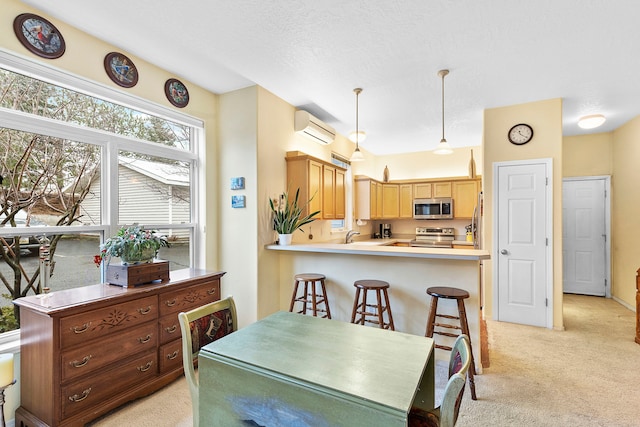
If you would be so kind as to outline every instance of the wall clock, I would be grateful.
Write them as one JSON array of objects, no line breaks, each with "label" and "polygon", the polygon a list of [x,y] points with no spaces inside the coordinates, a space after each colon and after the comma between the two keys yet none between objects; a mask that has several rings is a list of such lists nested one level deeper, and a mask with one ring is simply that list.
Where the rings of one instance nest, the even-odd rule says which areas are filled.
[{"label": "wall clock", "polygon": [[528,143],[532,139],[533,135],[533,130],[531,126],[527,124],[516,124],[509,130],[508,134],[508,138],[511,143],[517,145],[522,145]]}]

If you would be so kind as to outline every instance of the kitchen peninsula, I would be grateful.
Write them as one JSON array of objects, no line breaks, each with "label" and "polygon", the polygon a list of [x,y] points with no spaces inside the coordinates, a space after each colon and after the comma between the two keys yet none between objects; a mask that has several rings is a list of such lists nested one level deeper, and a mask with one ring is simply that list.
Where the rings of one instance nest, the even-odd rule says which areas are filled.
[{"label": "kitchen peninsula", "polygon": [[[350,321],[355,290],[353,284],[358,279],[377,279],[389,282],[391,305],[396,331],[424,336],[430,299],[426,293],[427,288],[433,286],[451,286],[469,291],[470,298],[465,301],[470,330],[471,339],[479,356],[480,350],[481,290],[480,271],[481,261],[490,258],[488,251],[473,249],[452,249],[393,246],[394,239],[373,239],[346,244],[338,243],[294,244],[289,246],[267,245],[265,249],[279,251],[280,277],[280,305],[287,308],[292,290],[284,284],[293,283],[293,275],[300,273],[321,273],[327,276],[327,290],[333,320]],[[442,301],[438,311],[453,315],[457,314],[456,302]],[[435,357],[445,360],[449,358],[449,353],[438,350]],[[477,369],[481,370],[480,357],[476,356]]]}]

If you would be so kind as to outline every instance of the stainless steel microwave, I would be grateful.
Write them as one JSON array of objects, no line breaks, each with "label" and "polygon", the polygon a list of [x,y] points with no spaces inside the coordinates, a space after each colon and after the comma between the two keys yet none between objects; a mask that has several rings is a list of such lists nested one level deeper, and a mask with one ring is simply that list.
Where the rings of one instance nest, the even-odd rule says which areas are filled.
[{"label": "stainless steel microwave", "polygon": [[453,219],[453,202],[452,198],[436,198],[432,199],[414,199],[413,204],[413,219]]}]

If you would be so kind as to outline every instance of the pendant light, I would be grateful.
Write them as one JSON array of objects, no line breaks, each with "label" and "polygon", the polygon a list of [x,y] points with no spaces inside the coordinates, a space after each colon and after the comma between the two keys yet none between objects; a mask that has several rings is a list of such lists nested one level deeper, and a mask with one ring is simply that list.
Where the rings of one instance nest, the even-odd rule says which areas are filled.
[{"label": "pendant light", "polygon": [[355,139],[356,147],[350,159],[351,163],[352,162],[364,161],[364,157],[362,153],[359,148],[359,141],[361,133],[360,133],[358,125],[359,125],[358,118],[358,99],[359,95],[363,90],[360,88],[356,88],[353,90],[356,95],[356,122]]},{"label": "pendant light", "polygon": [[449,74],[449,70],[440,70],[438,73],[442,80],[442,138],[438,146],[434,151],[435,154],[443,155],[447,155],[452,153],[453,151],[447,142],[445,138],[444,129],[445,116],[444,115],[444,77]]}]

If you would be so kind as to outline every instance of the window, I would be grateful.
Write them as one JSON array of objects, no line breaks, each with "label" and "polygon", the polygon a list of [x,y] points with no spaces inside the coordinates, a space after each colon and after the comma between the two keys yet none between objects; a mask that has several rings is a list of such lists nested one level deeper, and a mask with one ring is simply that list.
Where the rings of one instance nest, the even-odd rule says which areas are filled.
[{"label": "window", "polygon": [[[0,164],[0,291],[4,298],[0,298],[0,332],[11,329],[12,299],[40,292],[45,285],[53,291],[99,283],[103,277],[93,261],[93,256],[99,253],[99,244],[123,226],[136,223],[158,230],[167,236],[172,246],[160,250],[159,256],[170,261],[171,270],[194,266],[194,247],[198,244],[196,231],[198,221],[194,193],[198,187],[197,176],[198,155],[203,133],[203,122],[181,113],[22,59],[0,51]],[[38,254],[43,241],[49,242],[52,255],[50,279],[43,280]]]},{"label": "window", "polygon": [[344,219],[331,221],[331,232],[339,232],[346,231],[348,227],[347,224],[351,224],[352,200],[351,194],[352,192],[352,182],[350,162],[346,159],[338,154],[332,153],[331,156],[331,162],[336,165],[341,167],[347,169],[345,177],[345,196],[347,201],[346,212],[346,218]]}]

